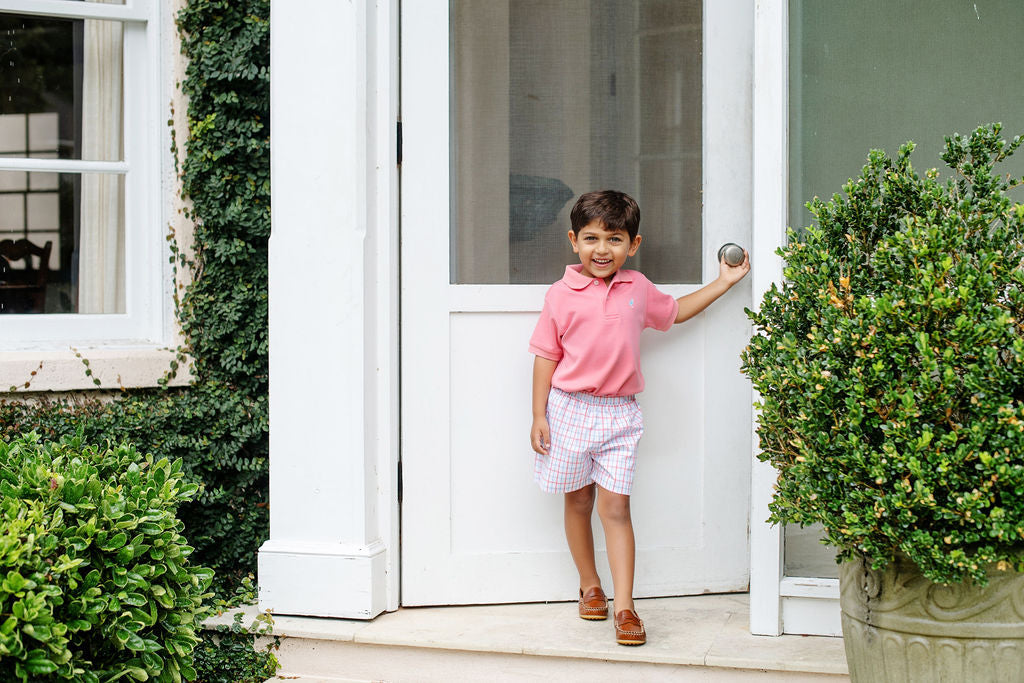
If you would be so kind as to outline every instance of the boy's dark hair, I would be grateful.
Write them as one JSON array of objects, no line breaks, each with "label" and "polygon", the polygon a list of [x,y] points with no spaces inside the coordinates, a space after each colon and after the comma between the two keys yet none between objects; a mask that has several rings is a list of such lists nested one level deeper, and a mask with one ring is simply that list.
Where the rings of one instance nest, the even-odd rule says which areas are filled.
[{"label": "boy's dark hair", "polygon": [[602,222],[606,230],[611,231],[626,230],[631,241],[637,237],[640,219],[640,212],[637,202],[630,196],[622,192],[611,190],[600,190],[586,193],[580,196],[570,214],[571,228],[577,234],[585,226],[596,220]]}]

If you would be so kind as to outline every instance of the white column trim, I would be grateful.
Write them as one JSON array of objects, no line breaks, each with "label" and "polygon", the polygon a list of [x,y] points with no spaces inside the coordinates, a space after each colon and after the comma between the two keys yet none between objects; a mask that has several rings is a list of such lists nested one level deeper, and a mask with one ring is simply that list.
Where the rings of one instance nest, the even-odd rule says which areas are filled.
[{"label": "white column trim", "polygon": [[[774,252],[785,242],[787,183],[787,147],[788,113],[787,10],[785,2],[757,2],[755,16],[754,54],[753,131],[753,237],[751,250],[753,303],[756,308],[772,283],[782,282],[782,261]],[[750,627],[753,634],[779,636],[782,632],[782,614],[780,592],[783,564],[783,546],[781,528],[766,523],[776,478],[775,469],[755,458],[752,465],[751,490],[751,552]],[[752,440],[755,457],[758,451],[755,413]]]},{"label": "white column trim", "polygon": [[400,559],[398,466],[400,457],[400,320],[399,242],[400,180],[397,158],[397,127],[400,114],[399,0],[379,0],[368,7],[371,44],[367,50],[371,62],[368,131],[372,161],[366,165],[371,178],[369,190],[368,219],[373,228],[369,236],[369,244],[373,254],[375,273],[370,287],[373,310],[373,338],[370,344],[376,362],[367,365],[367,386],[375,385],[370,431],[373,437],[377,474],[378,532],[389,550],[382,558],[385,581],[385,610],[398,610],[400,594]]},{"label": "white column trim", "polygon": [[270,539],[259,550],[260,577],[259,594],[260,609],[277,613],[310,615],[324,617],[371,619],[385,610],[387,546],[378,540],[364,546],[350,544]]},{"label": "white column trim", "polygon": [[271,110],[275,128],[271,143],[272,229],[269,260],[270,362],[270,538],[259,551],[260,607],[277,613],[367,619],[398,606],[398,246],[398,179],[394,136],[398,108],[397,71],[397,0],[339,2],[319,0],[301,3],[273,0],[271,7]]}]

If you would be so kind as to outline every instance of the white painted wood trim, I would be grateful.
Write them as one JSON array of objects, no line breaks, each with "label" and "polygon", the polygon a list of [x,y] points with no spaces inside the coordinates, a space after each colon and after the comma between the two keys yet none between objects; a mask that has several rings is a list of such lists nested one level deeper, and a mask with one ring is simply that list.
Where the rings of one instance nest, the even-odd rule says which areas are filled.
[{"label": "white painted wood trim", "polygon": [[158,4],[154,2],[140,5],[147,10],[145,23],[126,23],[123,30],[124,96],[123,106],[124,134],[124,160],[132,171],[125,178],[125,312],[136,322],[142,338],[162,341],[170,337],[170,331],[163,328],[167,321],[164,312],[171,299],[171,284],[166,255],[166,223],[162,215],[161,156],[166,153],[161,144],[161,133],[170,115],[166,104],[160,101],[160,84],[163,71],[161,62]]},{"label": "white painted wood trim", "polygon": [[374,301],[375,318],[373,351],[376,363],[366,369],[374,375],[367,383],[376,387],[372,408],[374,415],[374,444],[376,449],[378,529],[387,551],[382,556],[385,587],[385,610],[396,611],[400,604],[400,519],[398,477],[400,450],[399,245],[400,192],[396,127],[400,116],[399,71],[399,0],[380,0],[369,7],[372,45],[368,53],[373,81],[370,102],[372,109],[368,131],[374,161],[371,181],[375,192],[369,200],[369,221],[375,228],[369,235],[375,254]]},{"label": "white painted wood trim", "polygon": [[[421,299],[443,302],[450,291],[446,280],[427,277],[419,282],[410,272],[411,257],[433,264],[440,273],[450,273],[449,239],[416,239],[449,230],[451,174],[433,172],[435,168],[449,169],[450,158],[448,104],[450,73],[448,42],[449,28],[448,2],[405,2],[401,3],[402,37],[401,41],[403,136],[401,223],[403,274],[401,281],[402,367],[401,426],[403,438],[403,472],[408,481],[415,481],[417,453],[450,454],[451,430],[432,431],[431,425],[449,424],[450,325],[439,325],[434,311],[425,306],[414,306],[409,291],[416,287]],[[416,602],[414,574],[417,570],[408,559],[429,543],[450,543],[448,528],[431,535],[407,516],[415,508],[419,519],[444,519],[450,515],[450,497],[445,489],[421,500],[417,493],[420,487],[406,486],[403,498],[403,604]],[[407,70],[411,64],[430,64],[421,77],[409,78]],[[440,387],[434,397],[413,394],[410,388],[432,386]],[[437,441],[426,448],[413,435],[437,433]],[[437,332],[426,342],[414,338],[415,332],[433,328]],[[414,183],[408,178],[436,177],[434,183]],[[438,459],[440,469],[447,474],[447,457]],[[445,106],[434,105],[440,97]]]},{"label": "white painted wood trim", "polygon": [[839,579],[803,577],[784,577],[779,584],[783,633],[797,635],[842,636]]},{"label": "white painted wood trim", "polygon": [[0,0],[0,11],[13,12],[24,15],[45,16],[78,19],[101,19],[128,22],[146,22],[150,20],[153,8],[159,4],[160,0],[126,0],[126,4],[118,5],[84,2],[72,0]]},{"label": "white painted wood trim", "polygon": [[94,173],[111,174],[125,174],[130,170],[127,161],[93,161],[66,159],[52,159],[30,158],[0,157],[0,171],[21,171],[50,172],[74,174]]},{"label": "white painted wood trim", "polygon": [[[384,5],[366,0],[349,3],[319,0],[303,4],[274,0],[271,6],[271,108],[276,127],[272,140],[271,171],[274,209],[269,258],[270,294],[270,539],[259,550],[260,605],[277,613],[369,618],[397,605],[397,278],[397,174],[394,168],[394,120],[397,109],[395,0]],[[310,255],[327,257],[330,267],[309,269]],[[317,92],[317,107],[307,106],[310,92]]]},{"label": "white painted wood trim", "polygon": [[372,619],[384,610],[385,577],[384,566],[387,548],[383,543],[377,542],[364,545],[296,540],[289,541],[267,540],[259,550],[259,609],[281,614],[358,619]]},{"label": "white painted wood trim", "polygon": [[55,350],[63,349],[69,346],[100,345],[121,346],[165,344],[164,335],[154,335],[145,326],[146,322],[127,314],[5,314],[0,329],[0,350],[6,351]]},{"label": "white painted wood trim", "polygon": [[[72,172],[127,173],[125,181],[125,314],[79,314],[5,315],[0,330],[0,348],[4,351],[61,352],[70,346],[163,347],[175,341],[173,307],[162,201],[161,164],[170,160],[164,156],[161,134],[169,113],[161,100],[160,82],[163,75],[159,7],[157,2],[145,2],[132,7],[141,21],[126,24],[124,34],[124,162],[3,158],[0,162],[2,170]],[[62,2],[55,4],[94,7],[119,7],[100,3]],[[0,10],[19,3],[0,1]],[[38,7],[50,6],[40,0]],[[154,386],[159,375],[150,379]]]},{"label": "white painted wood trim", "polygon": [[780,582],[779,587],[780,595],[784,597],[797,597],[835,599],[839,598],[839,579],[818,578],[790,577],[786,576]]},{"label": "white painted wood trim", "polygon": [[[754,47],[753,186],[753,237],[751,250],[753,302],[756,308],[771,284],[782,280],[782,262],[774,251],[784,243],[786,219],[787,155],[787,3],[775,2],[758,2],[756,6]],[[751,633],[763,635],[780,635],[782,631],[781,603],[779,594],[783,563],[783,546],[781,528],[767,524],[776,474],[773,468],[755,458],[752,465],[751,490],[751,568],[750,607]],[[752,426],[755,457],[758,451],[755,414]]]},{"label": "white painted wood trim", "polygon": [[781,599],[782,620],[784,625],[784,633],[788,635],[804,635],[842,637],[841,613],[838,598],[832,599],[826,599],[814,597],[802,597],[788,596]]}]

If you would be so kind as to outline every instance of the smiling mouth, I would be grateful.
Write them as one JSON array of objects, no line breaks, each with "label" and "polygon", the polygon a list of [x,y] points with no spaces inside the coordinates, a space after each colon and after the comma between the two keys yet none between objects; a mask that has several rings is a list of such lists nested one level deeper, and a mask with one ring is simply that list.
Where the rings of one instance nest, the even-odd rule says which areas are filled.
[{"label": "smiling mouth", "polygon": [[612,259],[603,260],[597,259],[592,259],[592,264],[598,267],[605,267],[612,264]]}]

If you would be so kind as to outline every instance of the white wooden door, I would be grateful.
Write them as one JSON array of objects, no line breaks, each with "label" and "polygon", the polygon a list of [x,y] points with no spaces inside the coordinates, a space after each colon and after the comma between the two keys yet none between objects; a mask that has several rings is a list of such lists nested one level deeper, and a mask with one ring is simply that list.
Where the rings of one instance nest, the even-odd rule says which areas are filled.
[{"label": "white wooden door", "polygon": [[[691,226],[664,225],[665,210],[641,197],[642,270],[689,272],[690,285],[654,280],[675,297],[694,290],[717,274],[716,251],[724,241],[750,243],[750,34],[735,28],[735,13],[752,11],[747,1],[727,0],[653,22],[646,6],[666,8],[666,3],[516,0],[420,0],[402,3],[402,436],[402,604],[407,605],[487,603],[575,599],[577,577],[562,532],[562,497],[540,492],[532,480],[533,454],[529,444],[532,357],[526,347],[549,283],[561,276],[568,208],[589,183],[619,177],[649,188],[698,168],[679,201],[696,208]],[[639,396],[646,423],[632,499],[637,545],[636,597],[747,590],[751,395],[739,371],[739,355],[749,331],[742,307],[751,305],[749,285],[743,282],[700,316],[666,333],[646,330],[641,344],[647,389]],[[557,98],[562,120],[539,120],[535,130],[563,129],[564,149],[558,162],[560,180],[572,193],[543,235],[516,235],[516,184],[526,182],[516,167],[547,152],[542,139],[528,149],[510,137],[509,121],[551,114],[550,100]],[[685,106],[696,107],[698,156],[687,161],[685,151],[647,148],[635,120],[647,116],[647,127],[679,125]],[[546,284],[508,284],[525,279],[517,255],[526,241],[540,260],[560,259]],[[525,21],[527,33],[540,33],[531,84],[523,93],[515,49]],[[611,38],[624,42],[628,73],[607,74],[594,66]],[[675,43],[690,40],[702,56],[695,80],[671,62]],[[674,101],[639,102],[642,90],[660,83],[679,91]],[[607,589],[611,587],[600,524],[594,516],[600,568]],[[594,136],[595,119],[603,117],[622,135]],[[576,33],[587,49],[564,50],[563,37]],[[469,149],[486,160],[467,171],[461,164]],[[701,99],[687,104],[683,94],[696,91]],[[612,163],[594,161],[602,149]]]}]

